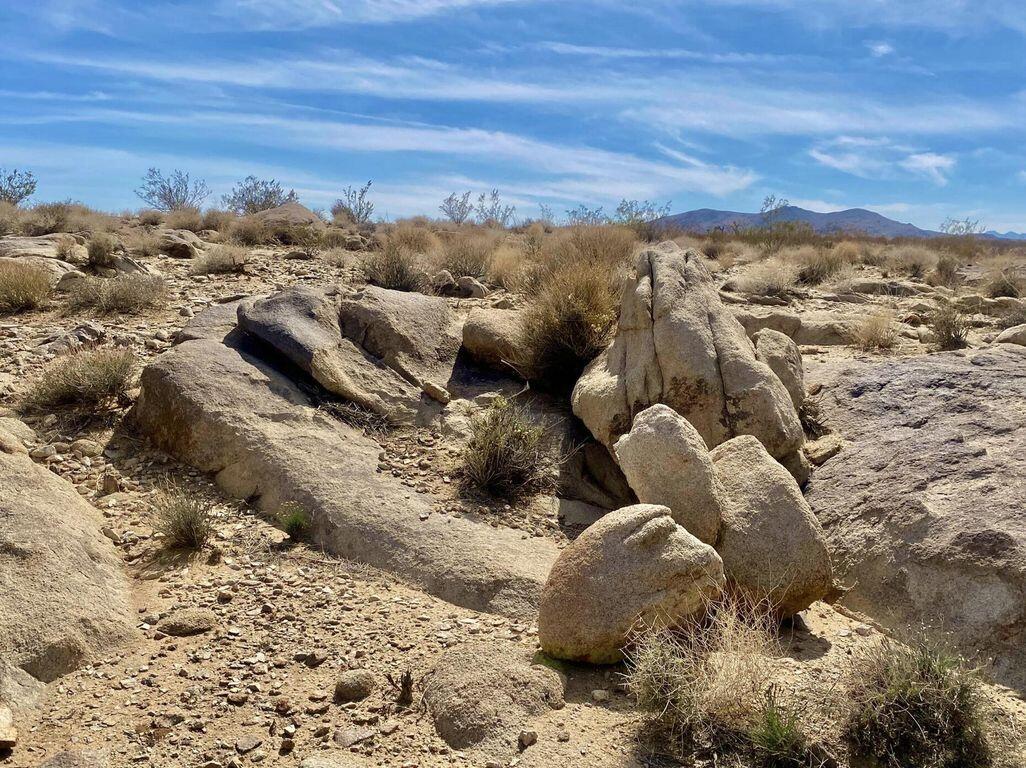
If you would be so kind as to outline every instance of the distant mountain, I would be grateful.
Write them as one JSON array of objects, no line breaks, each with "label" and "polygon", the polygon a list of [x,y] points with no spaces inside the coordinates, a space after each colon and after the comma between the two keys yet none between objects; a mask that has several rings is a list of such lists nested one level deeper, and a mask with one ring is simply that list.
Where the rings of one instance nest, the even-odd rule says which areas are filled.
[{"label": "distant mountain", "polygon": [[1014,240],[1026,240],[1026,233],[1015,232],[1011,231],[1002,233],[992,230],[986,231],[985,235],[999,239]]},{"label": "distant mountain", "polygon": [[[868,210],[858,208],[828,213],[820,213],[793,206],[785,206],[774,213],[774,220],[807,222],[817,233],[851,232],[883,237],[939,237],[941,233],[919,228],[909,223],[902,223]],[[719,228],[730,230],[735,224],[741,228],[763,226],[766,218],[760,213],[746,213],[705,209],[700,209],[659,218],[656,223],[691,231],[705,232]]]}]

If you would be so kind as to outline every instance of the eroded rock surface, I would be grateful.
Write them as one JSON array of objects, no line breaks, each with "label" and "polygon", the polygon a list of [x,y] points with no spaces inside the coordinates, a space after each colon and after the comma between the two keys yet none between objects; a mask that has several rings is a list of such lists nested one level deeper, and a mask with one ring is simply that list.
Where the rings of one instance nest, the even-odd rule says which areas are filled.
[{"label": "eroded rock surface", "polygon": [[841,362],[815,371],[815,380],[824,384],[823,406],[831,427],[846,440],[838,454],[818,470],[808,495],[835,555],[835,566],[844,582],[853,585],[844,602],[896,628],[925,623],[951,634],[966,652],[995,656],[995,675],[1005,683],[1026,691],[1026,478],[1026,348],[1001,343],[980,351],[950,352],[877,363]]}]

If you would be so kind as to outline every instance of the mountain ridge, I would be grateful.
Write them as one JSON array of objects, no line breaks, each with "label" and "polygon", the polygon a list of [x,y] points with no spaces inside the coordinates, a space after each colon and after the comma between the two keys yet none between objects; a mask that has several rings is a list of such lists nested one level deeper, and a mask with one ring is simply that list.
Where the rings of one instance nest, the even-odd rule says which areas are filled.
[{"label": "mountain ridge", "polygon": [[[860,233],[872,236],[891,237],[911,237],[930,238],[944,236],[941,232],[922,229],[910,223],[899,222],[867,209],[855,208],[825,213],[816,212],[795,206],[786,206],[774,212],[772,217],[777,221],[792,221],[808,223],[817,233],[826,234],[842,232]],[[718,228],[729,229],[736,225],[743,228],[761,226],[766,223],[766,215],[759,213],[748,213],[704,208],[666,216],[656,220],[656,224],[698,232],[707,232]]]}]

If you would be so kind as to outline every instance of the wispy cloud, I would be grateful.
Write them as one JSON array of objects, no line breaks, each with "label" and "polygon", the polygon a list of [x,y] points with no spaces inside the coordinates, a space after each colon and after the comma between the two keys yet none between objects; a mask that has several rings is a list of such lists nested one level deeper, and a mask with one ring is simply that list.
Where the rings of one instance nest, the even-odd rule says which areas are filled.
[{"label": "wispy cloud", "polygon": [[409,21],[445,13],[459,12],[521,2],[526,0],[219,0],[214,6],[216,14],[236,21],[245,27],[268,30],[297,29],[326,26],[365,23],[387,23]]},{"label": "wispy cloud", "polygon": [[875,42],[867,42],[866,46],[871,56],[875,58],[881,58],[895,53],[895,48],[891,43],[880,41]]},{"label": "wispy cloud", "polygon": [[912,154],[900,161],[899,165],[910,172],[924,176],[939,186],[945,186],[948,182],[947,174],[955,167],[956,161],[955,157],[929,152]]},{"label": "wispy cloud", "polygon": [[742,52],[709,52],[678,48],[630,48],[572,44],[563,42],[545,41],[534,45],[536,49],[564,55],[616,60],[638,60],[653,59],[676,60],[714,64],[740,65],[791,62],[798,60],[800,56]]},{"label": "wispy cloud", "polygon": [[873,139],[862,137],[842,136],[810,148],[809,156],[821,165],[865,179],[893,179],[903,171],[929,180],[940,187],[948,184],[948,174],[955,168],[957,161],[953,155],[918,150],[905,144],[896,143],[884,138]]}]

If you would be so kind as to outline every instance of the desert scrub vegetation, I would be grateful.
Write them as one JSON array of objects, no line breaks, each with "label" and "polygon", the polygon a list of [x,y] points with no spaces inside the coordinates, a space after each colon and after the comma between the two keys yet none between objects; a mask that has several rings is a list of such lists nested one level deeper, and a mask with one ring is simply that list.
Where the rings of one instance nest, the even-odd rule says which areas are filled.
[{"label": "desert scrub vegetation", "polygon": [[312,521],[310,515],[298,502],[288,501],[281,505],[277,512],[276,517],[279,526],[284,530],[291,540],[296,542],[304,540],[309,536],[312,526]]},{"label": "desert scrub vegetation", "polygon": [[152,258],[157,256],[160,251],[160,237],[156,232],[144,227],[137,227],[126,232],[123,236],[124,247],[132,255]]},{"label": "desert scrub vegetation", "polygon": [[954,305],[944,303],[930,315],[928,325],[940,350],[951,350],[964,348],[967,344],[969,325],[964,316]]},{"label": "desert scrub vegetation", "polygon": [[749,267],[746,272],[736,279],[735,284],[740,291],[749,295],[772,296],[780,297],[788,295],[794,288],[798,280],[798,268],[795,264],[786,262],[776,258],[770,258]]},{"label": "desert scrub vegetation", "polygon": [[250,246],[264,245],[271,241],[271,234],[262,221],[248,217],[242,217],[236,219],[229,224],[227,230],[227,237],[230,242],[241,245]]},{"label": "desert scrub vegetation", "polygon": [[202,255],[191,262],[190,269],[191,274],[237,274],[245,272],[248,261],[248,252],[242,246],[220,245],[212,248]]},{"label": "desert scrub vegetation", "polygon": [[796,277],[797,281],[806,285],[819,285],[833,276],[847,264],[852,262],[846,258],[846,249],[830,248],[821,248],[808,245],[798,247],[783,249],[779,252],[778,257],[781,261],[792,264],[797,268]]},{"label": "desert scrub vegetation", "polygon": [[39,203],[30,209],[22,220],[21,228],[24,233],[31,236],[38,236],[68,231],[71,214],[71,202],[66,202]]},{"label": "desert scrub vegetation", "polygon": [[925,247],[917,245],[902,245],[890,249],[887,259],[887,265],[896,272],[912,278],[924,278],[937,263],[938,258],[935,252]]},{"label": "desert scrub vegetation", "polygon": [[614,225],[592,226],[581,225],[561,229],[545,240],[540,251],[539,259],[547,269],[554,271],[575,265],[601,265],[620,276],[630,265],[638,241],[634,232],[628,228]]},{"label": "desert scrub vegetation", "polygon": [[959,284],[960,280],[960,275],[959,270],[961,266],[961,261],[955,254],[949,253],[941,253],[938,257],[933,270],[927,277],[927,282],[933,285],[943,286],[952,288]]},{"label": "desert scrub vegetation", "polygon": [[379,250],[370,252],[362,261],[363,275],[368,283],[384,288],[403,291],[422,291],[427,285],[426,275],[419,262],[415,253],[402,243],[387,238]]},{"label": "desert scrub vegetation", "polygon": [[1002,330],[1020,325],[1026,324],[1026,307],[1019,307],[1021,308],[1008,310],[1000,315],[996,322],[997,327]]},{"label": "desert scrub vegetation", "polygon": [[204,230],[203,221],[203,217],[199,209],[195,207],[184,207],[170,211],[165,215],[164,222],[168,228],[198,232]]},{"label": "desert scrub vegetation", "polygon": [[108,278],[83,278],[73,283],[69,290],[68,308],[73,311],[92,309],[101,314],[121,313],[130,314],[161,304],[167,295],[166,283],[161,276],[144,274],[131,274]]},{"label": "desert scrub vegetation", "polygon": [[989,271],[984,278],[982,288],[985,295],[991,298],[1007,297],[1014,298],[1019,298],[1026,294],[1026,276],[1018,273],[1014,264],[1007,264]]},{"label": "desert scrub vegetation", "polygon": [[239,215],[243,216],[278,207],[290,202],[298,202],[298,196],[294,190],[285,191],[281,183],[274,179],[263,180],[251,175],[236,184],[231,191],[221,198],[225,209]]},{"label": "desert scrub vegetation", "polygon": [[44,307],[48,302],[52,287],[49,273],[43,268],[28,264],[23,264],[13,260],[0,261],[0,314],[13,314]]},{"label": "desert scrub vegetation", "polygon": [[115,236],[109,233],[100,232],[91,236],[87,244],[87,251],[88,265],[93,268],[108,268],[112,266],[114,256],[121,248],[121,244]]},{"label": "desert scrub vegetation", "polygon": [[33,173],[25,170],[0,168],[0,202],[16,206],[31,196],[36,191],[37,183]]},{"label": "desert scrub vegetation", "polygon": [[483,278],[487,272],[490,256],[500,243],[500,236],[492,232],[484,231],[480,232],[458,232],[448,237],[442,245],[440,257],[440,268],[446,270],[455,278],[466,276],[477,278]]},{"label": "desert scrub vegetation", "polygon": [[209,505],[196,494],[189,491],[183,486],[173,482],[168,482],[158,496],[154,505],[157,518],[156,528],[162,535],[162,542],[165,549],[182,550],[194,550],[202,548],[210,538],[213,532]]},{"label": "desert scrub vegetation", "polygon": [[143,179],[141,185],[135,191],[136,195],[153,209],[163,212],[174,212],[186,209],[197,209],[210,194],[210,189],[203,180],[192,180],[188,174],[181,170],[175,169],[166,175],[158,169],[150,167]]},{"label": "desert scrub vegetation", "polygon": [[16,234],[22,230],[22,223],[24,216],[24,212],[14,204],[6,201],[0,201],[0,236],[11,234]]},{"label": "desert scrub vegetation", "polygon": [[890,350],[897,345],[899,336],[896,319],[891,311],[884,309],[872,313],[862,318],[852,330],[852,339],[854,344],[864,351]]},{"label": "desert scrub vegetation", "polygon": [[482,412],[471,419],[469,440],[463,450],[459,462],[459,474],[464,490],[482,493],[509,500],[514,500],[542,490],[546,486],[549,475],[543,447],[544,428],[532,420],[526,408],[508,399],[499,397]]},{"label": "desert scrub vegetation", "polygon": [[986,733],[979,674],[960,657],[921,639],[905,645],[886,640],[874,649],[864,652],[854,660],[847,689],[848,708],[843,729],[855,755],[870,759],[883,768],[905,768],[910,765],[931,768],[982,768],[993,763]]},{"label": "desert scrub vegetation", "polygon": [[486,277],[489,283],[512,292],[530,293],[539,277],[541,267],[527,252],[510,241],[501,243],[492,253],[489,259]]},{"label": "desert scrub vegetation", "polygon": [[138,212],[137,217],[141,225],[154,227],[158,226],[164,222],[164,213],[155,209],[143,209]]},{"label": "desert scrub vegetation", "polygon": [[30,410],[41,410],[61,406],[104,407],[112,405],[124,397],[134,378],[136,361],[130,350],[98,349],[72,352],[59,357],[46,366],[24,396],[24,406]]}]

